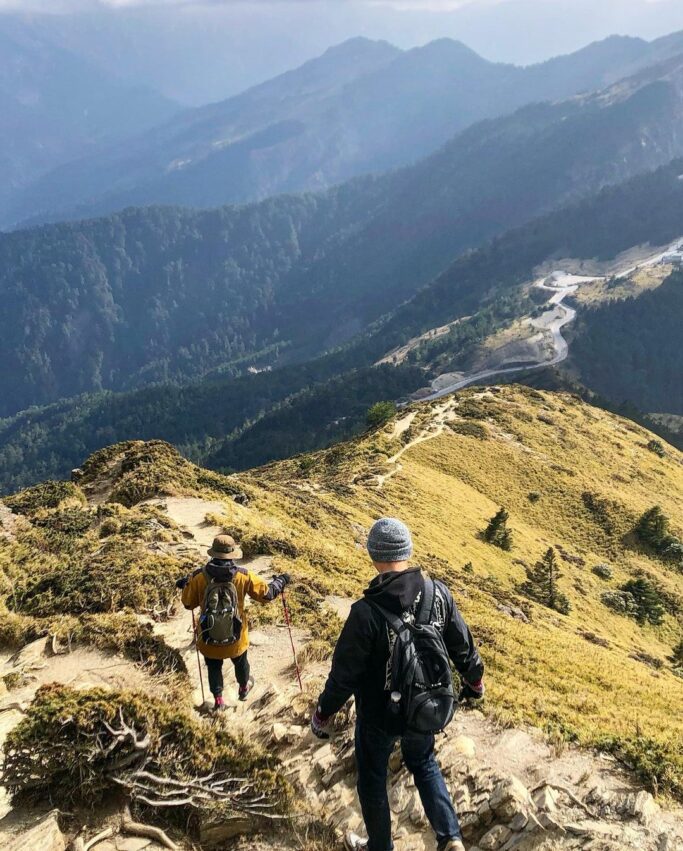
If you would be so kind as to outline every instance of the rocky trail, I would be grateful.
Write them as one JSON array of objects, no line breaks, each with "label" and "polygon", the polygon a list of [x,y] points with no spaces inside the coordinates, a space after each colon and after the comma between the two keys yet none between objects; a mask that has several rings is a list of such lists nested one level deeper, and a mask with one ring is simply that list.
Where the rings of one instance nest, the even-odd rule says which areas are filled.
[{"label": "rocky trail", "polygon": [[[438,741],[439,757],[458,809],[469,851],[555,851],[566,848],[589,851],[683,851],[683,813],[675,808],[662,808],[612,757],[547,742],[537,730],[500,728],[477,710],[463,709]],[[243,730],[278,754],[300,804],[292,833],[273,833],[270,825],[238,817],[228,823],[210,825],[201,835],[202,847],[279,851],[312,848],[302,814],[342,831],[362,828],[355,788],[352,735],[353,709],[340,713],[332,739],[324,743],[313,737],[307,725],[311,709],[326,672],[326,664],[314,664],[304,668],[304,693],[300,692],[293,675],[288,635],[279,624],[253,630],[251,657],[257,685],[248,703],[238,703],[235,688],[226,688],[227,709],[222,724]],[[96,685],[114,689],[124,686],[145,689],[157,686],[144,670],[126,658],[87,649],[54,646],[50,640],[42,639],[1,660],[0,677],[8,673],[18,676],[18,686],[0,693],[0,743],[21,717],[37,688],[45,682],[63,682],[80,689]],[[394,818],[396,851],[435,851],[415,788],[396,751],[390,763],[390,801]],[[53,813],[12,809],[4,799],[0,831],[0,846],[16,851],[64,851],[66,843]],[[225,513],[223,505],[198,499],[170,498],[156,501],[184,530],[185,546],[202,561],[207,544],[219,529],[206,516]],[[182,653],[193,682],[196,705],[202,701],[189,612],[180,609],[167,620],[154,624],[156,633]],[[149,838],[118,833],[118,823],[101,816],[99,828],[113,826],[113,833],[94,846],[99,851],[155,851],[163,846]],[[445,403],[436,415],[436,426],[419,434],[389,461],[394,473],[400,468],[400,456],[412,445],[439,433],[457,413]],[[272,573],[271,559],[261,556],[247,565],[268,578]],[[331,597],[326,602],[341,616],[348,614],[349,601]],[[296,645],[302,649],[312,636],[295,628]],[[408,416],[398,424],[394,437],[400,438],[413,422]],[[98,826],[92,815],[88,836],[94,836]],[[231,672],[226,666],[226,684],[230,683]]]}]

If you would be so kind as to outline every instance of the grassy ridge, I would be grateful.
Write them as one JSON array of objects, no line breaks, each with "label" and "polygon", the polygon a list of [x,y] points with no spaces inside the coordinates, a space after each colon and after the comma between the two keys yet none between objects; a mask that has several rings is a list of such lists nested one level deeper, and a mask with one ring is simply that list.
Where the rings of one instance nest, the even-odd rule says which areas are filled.
[{"label": "grassy ridge", "polygon": [[[126,444],[87,464],[84,491],[101,499],[124,498],[126,503],[160,485],[160,469],[167,469],[166,493],[209,495],[224,501],[224,526],[245,541],[247,551],[272,554],[276,570],[288,569],[298,582],[290,599],[295,621],[314,630],[322,651],[335,637],[322,607],[325,595],[357,596],[374,574],[364,551],[365,534],[375,517],[396,514],[412,526],[416,544],[415,561],[450,584],[482,648],[488,671],[488,710],[505,723],[527,721],[546,729],[559,743],[569,739],[621,754],[654,786],[683,797],[683,682],[670,657],[683,636],[683,594],[681,574],[675,563],[661,561],[638,543],[633,530],[641,514],[656,503],[672,520],[672,532],[680,537],[683,512],[683,455],[667,445],[663,457],[649,449],[650,433],[631,422],[587,405],[573,396],[510,386],[483,391],[472,388],[446,400],[406,410],[380,430],[316,454],[300,456],[227,479],[205,476],[186,461],[173,462],[167,444]],[[636,577],[645,577],[657,591],[666,612],[661,625],[642,625],[607,608],[600,597]],[[567,617],[529,600],[520,590],[527,571],[551,545],[556,550],[563,575],[558,584],[572,605]],[[501,504],[509,511],[514,546],[507,553],[482,541],[481,531]],[[228,496],[239,486],[250,496],[249,506],[237,505]],[[10,546],[0,541],[0,565],[11,571]],[[128,507],[125,521],[139,523],[139,507]],[[612,568],[606,580],[591,571],[598,564]],[[500,607],[521,609],[527,621],[513,618]],[[30,615],[20,602],[13,617]],[[37,546],[26,533],[22,547]],[[33,524],[43,516],[32,506]]]}]

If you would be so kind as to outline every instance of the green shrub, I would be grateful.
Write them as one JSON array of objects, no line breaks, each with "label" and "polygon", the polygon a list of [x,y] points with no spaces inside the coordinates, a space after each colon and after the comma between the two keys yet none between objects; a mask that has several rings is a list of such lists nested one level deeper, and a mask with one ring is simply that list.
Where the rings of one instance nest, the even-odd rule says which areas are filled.
[{"label": "green shrub", "polygon": [[592,573],[600,578],[604,580],[609,580],[613,578],[613,572],[610,566],[606,564],[598,564],[592,568]]},{"label": "green shrub", "polygon": [[43,509],[53,509],[58,507],[67,500],[85,505],[86,499],[81,489],[71,482],[59,481],[47,481],[21,491],[16,494],[3,498],[3,502],[15,513],[30,516]]},{"label": "green shrub", "polygon": [[452,422],[448,424],[451,431],[455,433],[475,438],[481,440],[487,440],[489,435],[487,428],[479,422]]},{"label": "green shrub", "polygon": [[659,440],[653,439],[647,443],[647,449],[662,458],[666,457],[666,451],[664,446]]},{"label": "green shrub", "polygon": [[508,551],[512,549],[512,533],[507,527],[509,515],[505,509],[501,507],[497,513],[490,519],[486,528],[482,534],[483,539],[487,542],[501,549]]},{"label": "green shrub", "polygon": [[380,401],[371,406],[366,415],[366,424],[369,429],[375,429],[381,427],[394,417],[397,411],[395,403],[390,401]]},{"label": "green shrub", "polygon": [[637,609],[635,598],[628,592],[611,590],[602,593],[601,597],[601,601],[606,607],[619,614],[630,616],[634,616]]},{"label": "green shrub", "polygon": [[654,585],[645,578],[641,577],[627,582],[621,589],[625,593],[629,594],[634,598],[636,606],[634,615],[637,621],[642,624],[648,621],[654,625],[659,625],[663,620],[665,610],[660,596]]},{"label": "green shrub", "polygon": [[666,560],[674,561],[683,567],[683,543],[670,532],[668,518],[659,506],[654,506],[641,516],[636,527],[635,532],[638,539],[653,550],[661,557]]}]

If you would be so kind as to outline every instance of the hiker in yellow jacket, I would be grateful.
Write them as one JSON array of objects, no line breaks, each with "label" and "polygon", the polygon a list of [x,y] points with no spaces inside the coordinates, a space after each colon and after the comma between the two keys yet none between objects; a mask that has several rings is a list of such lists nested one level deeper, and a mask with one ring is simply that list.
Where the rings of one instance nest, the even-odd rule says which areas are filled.
[{"label": "hiker in yellow jacket", "polygon": [[245,608],[246,595],[259,602],[268,602],[276,599],[291,581],[287,573],[274,577],[269,583],[235,562],[243,558],[242,550],[230,535],[217,536],[208,554],[211,560],[205,566],[178,580],[176,584],[182,591],[182,602],[186,609],[193,610],[200,606],[201,611],[197,632],[197,647],[205,658],[208,672],[209,686],[215,701],[214,710],[225,708],[223,697],[223,660],[230,659],[233,664],[239,688],[238,699],[245,701],[254,684],[247,653],[249,645],[248,624]]}]

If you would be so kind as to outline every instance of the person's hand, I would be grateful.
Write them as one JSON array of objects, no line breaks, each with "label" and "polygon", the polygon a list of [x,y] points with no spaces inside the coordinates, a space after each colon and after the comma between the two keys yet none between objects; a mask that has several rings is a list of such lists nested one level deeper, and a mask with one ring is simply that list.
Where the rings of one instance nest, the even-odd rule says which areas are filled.
[{"label": "person's hand", "polygon": [[283,587],[285,587],[291,583],[291,577],[289,573],[283,573],[277,578],[282,581],[283,585]]},{"label": "person's hand", "polygon": [[179,590],[183,590],[185,588],[189,581],[189,577],[187,576],[183,576],[177,580],[175,584],[176,586]]},{"label": "person's hand", "polygon": [[463,680],[459,700],[462,701],[467,699],[478,700],[482,699],[485,693],[485,689],[482,679],[475,683],[469,683]]},{"label": "person's hand", "polygon": [[329,739],[330,737],[329,729],[331,718],[321,715],[318,707],[313,714],[311,720],[311,730],[316,737],[323,740]]}]

